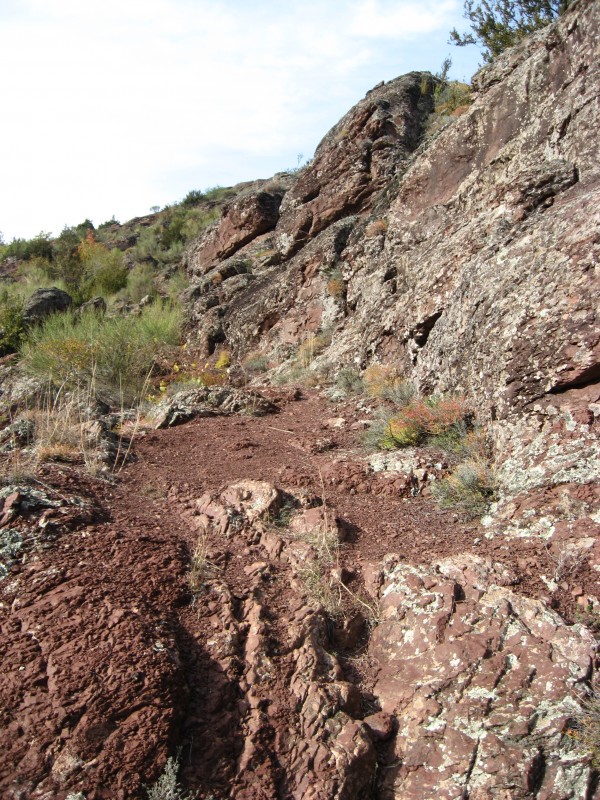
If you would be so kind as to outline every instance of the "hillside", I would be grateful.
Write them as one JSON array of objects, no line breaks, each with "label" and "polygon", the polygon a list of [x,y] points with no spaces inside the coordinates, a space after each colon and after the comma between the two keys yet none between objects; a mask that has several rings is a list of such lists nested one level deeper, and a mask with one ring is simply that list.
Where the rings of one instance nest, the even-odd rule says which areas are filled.
[{"label": "hillside", "polygon": [[[295,172],[209,194],[192,193],[180,205],[130,222],[74,231],[68,258],[55,241],[40,245],[48,274],[76,263],[83,271],[67,304],[92,303],[88,311],[54,315],[42,328],[28,321],[21,351],[0,360],[4,483],[0,490],[0,795],[11,800],[110,800],[170,798],[296,800],[430,800],[436,798],[568,800],[600,798],[597,657],[600,603],[598,255],[600,251],[599,77],[598,2],[576,0],[562,18],[499,56],[475,76],[471,90],[416,71],[374,88],[326,134],[310,163]],[[16,250],[2,265],[11,293],[26,255]],[[120,295],[93,297],[117,274]],[[115,367],[127,364],[129,383]]]}]

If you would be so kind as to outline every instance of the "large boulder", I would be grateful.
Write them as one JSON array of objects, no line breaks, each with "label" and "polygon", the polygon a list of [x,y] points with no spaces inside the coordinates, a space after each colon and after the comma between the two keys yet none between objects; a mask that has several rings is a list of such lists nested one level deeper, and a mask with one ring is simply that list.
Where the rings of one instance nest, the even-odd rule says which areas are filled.
[{"label": "large boulder", "polygon": [[284,186],[275,185],[271,188],[264,187],[252,193],[243,195],[223,208],[221,220],[207,231],[207,232],[191,250],[188,256],[188,269],[193,274],[204,274],[219,261],[231,257],[241,248],[259,236],[274,229],[279,218],[279,210],[285,190]]},{"label": "large boulder", "polygon": [[23,321],[26,326],[31,326],[41,322],[51,314],[67,310],[72,305],[72,298],[68,293],[56,287],[42,288],[35,290],[24,306],[23,315]]}]

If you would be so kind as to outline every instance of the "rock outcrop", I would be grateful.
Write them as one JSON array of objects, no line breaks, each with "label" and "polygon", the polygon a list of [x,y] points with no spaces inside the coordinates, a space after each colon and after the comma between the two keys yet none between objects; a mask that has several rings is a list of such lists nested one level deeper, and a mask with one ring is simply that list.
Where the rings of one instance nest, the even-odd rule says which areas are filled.
[{"label": "rock outcrop", "polygon": [[562,619],[541,602],[515,593],[509,586],[515,580],[507,570],[477,557],[454,557],[424,568],[398,563],[390,555],[385,563],[381,574],[383,619],[371,638],[370,651],[382,667],[374,690],[383,710],[398,718],[398,730],[390,759],[391,767],[384,778],[380,797],[422,800],[429,797],[468,798],[518,797],[581,798],[591,795],[594,776],[567,734],[580,709],[572,690],[591,676],[596,645],[592,633],[582,626],[565,629]]},{"label": "rock outcrop", "polygon": [[[600,364],[599,288],[596,269],[600,247],[600,178],[595,131],[598,125],[598,3],[579,0],[557,22],[504,53],[475,77],[472,104],[439,128],[426,129],[435,82],[426,74],[414,73],[374,89],[331,130],[283,198],[275,231],[237,250],[236,257],[248,259],[244,277],[216,263],[197,290],[195,318],[210,351],[217,341],[228,345],[240,356],[257,348],[280,364],[310,336],[325,329],[328,341],[311,368],[339,369],[340,364],[366,366],[374,360],[398,366],[424,393],[456,391],[467,396],[494,440],[501,498],[489,523],[490,535],[503,535],[508,526],[535,537],[535,504],[526,504],[527,493],[557,492],[564,511],[550,510],[546,524],[549,537],[563,521],[575,539],[597,526],[588,488],[598,477],[598,415]],[[527,511],[523,524],[514,518]]]},{"label": "rock outcrop", "polygon": [[72,303],[72,298],[68,293],[55,287],[49,288],[41,288],[34,291],[26,303],[23,309],[23,321],[25,325],[31,326],[42,321],[51,314],[64,311],[70,307]]}]

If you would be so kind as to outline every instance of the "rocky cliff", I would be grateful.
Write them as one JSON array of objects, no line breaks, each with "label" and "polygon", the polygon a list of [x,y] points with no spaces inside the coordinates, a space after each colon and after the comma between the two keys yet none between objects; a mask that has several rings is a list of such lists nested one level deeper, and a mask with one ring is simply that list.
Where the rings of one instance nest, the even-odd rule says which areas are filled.
[{"label": "rocky cliff", "polygon": [[223,341],[239,356],[256,348],[280,362],[310,335],[325,330],[329,343],[312,366],[316,369],[349,364],[364,367],[374,361],[397,365],[424,392],[461,392],[469,397],[492,435],[502,497],[487,522],[490,536],[540,536],[590,548],[598,463],[597,428],[600,339],[598,319],[599,183],[598,150],[598,3],[577,1],[563,18],[506,53],[475,76],[473,103],[443,125],[432,126],[434,83],[429,75],[413,73],[373,89],[324,137],[312,161],[287,187],[275,185],[234,204],[225,218],[188,252],[187,266],[196,283],[192,293],[197,340],[209,351]]}]

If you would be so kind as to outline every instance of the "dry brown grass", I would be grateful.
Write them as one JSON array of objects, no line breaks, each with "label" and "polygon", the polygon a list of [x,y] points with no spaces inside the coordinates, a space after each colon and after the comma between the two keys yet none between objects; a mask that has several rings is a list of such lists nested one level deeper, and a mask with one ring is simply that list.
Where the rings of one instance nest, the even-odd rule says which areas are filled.
[{"label": "dry brown grass", "polygon": [[386,232],[388,228],[388,224],[386,220],[379,219],[372,222],[366,227],[365,231],[365,235],[369,238],[373,238]]}]

